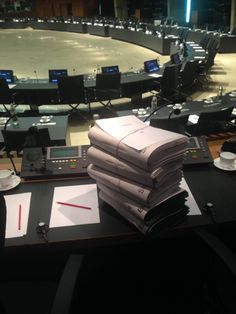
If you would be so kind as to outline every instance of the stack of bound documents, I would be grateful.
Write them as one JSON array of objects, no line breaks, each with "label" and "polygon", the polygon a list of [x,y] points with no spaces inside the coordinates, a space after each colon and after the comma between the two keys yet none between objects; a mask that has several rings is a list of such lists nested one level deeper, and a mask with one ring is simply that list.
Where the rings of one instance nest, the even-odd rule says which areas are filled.
[{"label": "stack of bound documents", "polygon": [[174,225],[187,215],[188,209],[185,203],[188,193],[181,188],[180,184],[182,177],[182,162],[187,146],[187,137],[180,134],[156,128],[151,127],[147,125],[134,116],[127,116],[97,120],[88,133],[91,145],[88,151],[88,159],[90,163],[88,167],[88,173],[92,178],[96,180],[99,190],[99,197],[110,205],[124,217],[138,228],[142,233],[147,234],[156,231],[160,231]]}]

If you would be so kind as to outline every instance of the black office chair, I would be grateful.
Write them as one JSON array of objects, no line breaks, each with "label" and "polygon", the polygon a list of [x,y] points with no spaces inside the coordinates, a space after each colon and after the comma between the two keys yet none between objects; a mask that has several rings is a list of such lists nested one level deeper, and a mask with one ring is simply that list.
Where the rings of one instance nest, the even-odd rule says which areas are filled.
[{"label": "black office chair", "polygon": [[181,64],[172,64],[165,66],[165,68],[163,74],[160,81],[154,82],[155,85],[156,83],[156,88],[158,92],[157,96],[160,100],[159,102],[160,104],[169,103],[176,103],[183,102],[186,100],[186,96],[182,94],[179,90],[180,82],[180,74]]},{"label": "black office chair", "polygon": [[230,126],[226,123],[232,121],[232,115],[233,107],[228,107],[230,108],[223,108],[222,110],[214,111],[202,112],[200,113],[198,121],[196,125],[192,126],[189,127],[189,132],[193,135],[206,135],[212,133],[226,132],[229,131]]},{"label": "black office chair", "polygon": [[[78,107],[81,103],[87,104],[87,99],[84,84],[84,76],[82,75],[73,75],[75,76],[70,76],[58,77],[58,82],[59,100],[61,104],[68,104],[72,109],[72,111],[76,111]],[[89,104],[89,112],[90,110],[90,102]]]},{"label": "black office chair", "polygon": [[17,155],[21,155],[21,151],[26,147],[47,147],[51,146],[51,142],[48,128],[43,128],[39,129],[36,127],[32,127],[28,129],[30,130],[11,130],[7,129],[1,131],[3,136],[4,142],[5,147],[4,148],[7,153],[8,157],[10,154],[11,156],[13,151],[17,151]]},{"label": "black office chair", "polygon": [[181,115],[183,116],[179,116],[167,118],[157,118],[157,117],[150,119],[150,126],[151,126],[174,132],[183,134],[186,132],[189,115]]},{"label": "black office chair", "polygon": [[105,73],[98,73],[96,76],[96,86],[94,92],[95,90],[95,97],[96,101],[100,102],[104,107],[110,107],[112,106],[111,101],[112,99],[116,99],[121,97],[121,73],[119,72],[117,73],[113,73],[109,74]]},{"label": "black office chair", "polygon": [[183,68],[181,68],[180,75],[180,90],[183,92],[189,92],[189,89],[193,87],[196,83],[197,81],[197,77],[198,61],[187,61],[183,66]]},{"label": "black office chair", "polygon": [[211,69],[214,64],[214,61],[218,50],[214,49],[215,50],[210,50],[205,60],[201,61],[199,61],[198,65],[197,74],[197,78],[198,82],[202,87],[206,87],[207,88],[210,82],[210,78],[209,74]]},{"label": "black office chair", "polygon": [[216,235],[202,228],[196,228],[194,232],[201,240],[208,249],[208,263],[206,259],[206,268],[208,266],[205,289],[208,295],[208,303],[212,310],[207,313],[220,313],[235,314],[236,286],[236,256],[234,251],[223,241]]},{"label": "black office chair", "polygon": [[8,255],[4,249],[6,221],[6,206],[3,193],[0,191],[0,258],[1,262],[0,273],[0,314],[14,314],[18,313],[31,314],[51,313],[49,314],[67,314],[72,313],[73,296],[75,289],[78,276],[80,272],[83,260],[83,255],[59,255],[55,254],[54,258],[49,254],[40,257],[40,251],[37,257],[28,256],[22,257],[23,253],[13,259],[14,253]]},{"label": "black office chair", "polygon": [[5,79],[1,78],[0,79],[0,102],[3,106],[7,113],[10,115],[10,112],[6,105],[14,104],[15,100],[14,99],[14,95],[11,91]]}]

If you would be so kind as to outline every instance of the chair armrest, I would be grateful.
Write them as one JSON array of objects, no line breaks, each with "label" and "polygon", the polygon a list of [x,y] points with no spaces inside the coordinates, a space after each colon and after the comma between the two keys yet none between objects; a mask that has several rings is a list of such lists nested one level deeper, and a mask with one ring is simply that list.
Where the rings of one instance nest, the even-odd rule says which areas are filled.
[{"label": "chair armrest", "polygon": [[195,234],[197,234],[211,249],[223,262],[224,264],[230,271],[233,276],[236,277],[236,256],[233,251],[232,251],[225,245],[226,244],[214,235],[203,229],[199,228],[194,230]]},{"label": "chair armrest", "polygon": [[59,282],[57,290],[52,307],[51,312],[51,314],[65,314],[69,313],[75,287],[78,275],[81,268],[82,263],[84,255],[77,255],[70,255],[67,261],[62,275]]}]

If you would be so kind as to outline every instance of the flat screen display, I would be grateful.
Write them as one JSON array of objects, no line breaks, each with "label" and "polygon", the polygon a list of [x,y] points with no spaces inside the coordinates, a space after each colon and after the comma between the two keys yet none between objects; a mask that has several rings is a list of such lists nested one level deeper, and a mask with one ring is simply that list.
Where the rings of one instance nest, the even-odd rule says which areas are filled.
[{"label": "flat screen display", "polygon": [[144,68],[145,72],[150,73],[156,72],[159,71],[160,68],[158,63],[156,59],[152,60],[149,60],[144,62]]},{"label": "flat screen display", "polygon": [[192,137],[188,138],[188,149],[199,149],[200,147],[197,137]]},{"label": "flat screen display", "polygon": [[58,77],[63,77],[68,76],[68,74],[67,69],[52,69],[54,70],[49,70],[49,82],[53,83],[57,83],[58,81]]},{"label": "flat screen display", "polygon": [[79,157],[79,153],[78,146],[57,146],[53,147],[48,147],[48,150],[47,159],[55,159],[72,158],[77,158]]},{"label": "flat screen display", "polygon": [[0,78],[1,78],[5,79],[8,84],[10,84],[14,82],[14,80],[13,71],[11,70],[0,70]]},{"label": "flat screen display", "polygon": [[108,74],[117,73],[119,72],[119,68],[118,65],[114,65],[116,66],[111,66],[101,67],[102,74],[103,73]]}]

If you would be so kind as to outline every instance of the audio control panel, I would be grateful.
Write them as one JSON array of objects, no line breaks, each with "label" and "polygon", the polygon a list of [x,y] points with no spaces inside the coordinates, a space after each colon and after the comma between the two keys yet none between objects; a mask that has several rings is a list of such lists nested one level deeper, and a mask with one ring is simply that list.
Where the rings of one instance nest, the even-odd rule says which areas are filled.
[{"label": "audio control panel", "polygon": [[90,145],[84,145],[80,146],[58,146],[48,147],[44,149],[42,148],[26,148],[23,150],[23,154],[21,172],[21,177],[27,179],[65,177],[88,176],[87,171],[88,162],[87,161],[87,151]]},{"label": "audio control panel", "polygon": [[208,145],[206,141],[205,137],[190,137],[189,139],[188,146],[184,159],[183,164],[184,166],[188,165],[203,164],[212,163],[213,161]]}]

